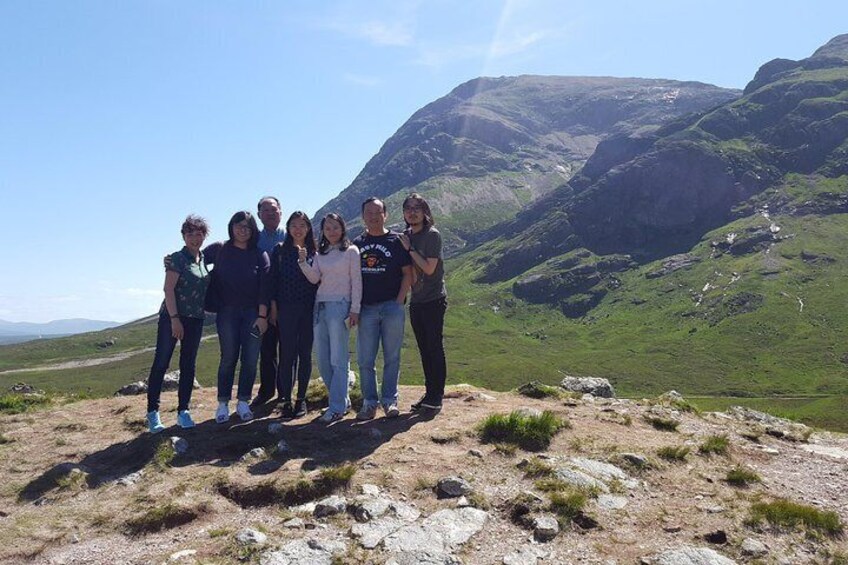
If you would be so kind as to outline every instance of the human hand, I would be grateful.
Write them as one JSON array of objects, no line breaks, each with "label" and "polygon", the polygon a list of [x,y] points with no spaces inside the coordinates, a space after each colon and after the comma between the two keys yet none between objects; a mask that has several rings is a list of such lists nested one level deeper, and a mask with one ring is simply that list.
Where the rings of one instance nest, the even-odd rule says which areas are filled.
[{"label": "human hand", "polygon": [[179,317],[171,318],[171,325],[172,337],[178,340],[182,340],[184,333],[184,328],[181,321]]},{"label": "human hand", "polygon": [[400,233],[402,234],[399,234],[399,239],[402,245],[406,251],[409,251],[411,247],[411,243],[408,234],[404,233]]},{"label": "human hand", "polygon": [[298,256],[298,262],[302,263],[306,261],[307,257],[307,251],[305,247],[303,246],[297,246]]},{"label": "human hand", "polygon": [[257,317],[253,325],[259,330],[259,334],[262,335],[267,331],[268,327],[268,319],[261,317]]},{"label": "human hand", "polygon": [[349,315],[349,327],[354,327],[358,324],[359,318],[359,313],[355,313],[351,312]]},{"label": "human hand", "polygon": [[165,268],[168,269],[172,266],[172,259],[170,255],[165,255],[163,258],[163,263]]}]

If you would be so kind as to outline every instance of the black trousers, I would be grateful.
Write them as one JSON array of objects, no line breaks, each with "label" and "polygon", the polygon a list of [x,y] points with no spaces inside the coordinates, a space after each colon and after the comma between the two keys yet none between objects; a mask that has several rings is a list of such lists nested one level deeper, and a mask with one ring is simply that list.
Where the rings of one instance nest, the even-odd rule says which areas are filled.
[{"label": "black trousers", "polygon": [[281,400],[291,400],[295,379],[298,383],[297,392],[297,399],[305,399],[312,371],[312,350],[314,337],[313,330],[313,316],[314,304],[308,303],[279,304],[278,320],[280,359],[277,381],[278,395]]},{"label": "black trousers", "polygon": [[267,330],[263,335],[260,350],[260,358],[259,362],[260,372],[260,386],[257,395],[258,398],[264,398],[268,399],[273,398],[277,388],[276,384],[278,367],[278,327],[269,324]]},{"label": "black trousers", "polygon": [[445,297],[431,302],[409,304],[410,320],[420,353],[425,380],[426,400],[435,404],[441,404],[444,393],[447,374],[445,354],[443,344],[443,335],[444,319],[447,306],[447,301]]}]

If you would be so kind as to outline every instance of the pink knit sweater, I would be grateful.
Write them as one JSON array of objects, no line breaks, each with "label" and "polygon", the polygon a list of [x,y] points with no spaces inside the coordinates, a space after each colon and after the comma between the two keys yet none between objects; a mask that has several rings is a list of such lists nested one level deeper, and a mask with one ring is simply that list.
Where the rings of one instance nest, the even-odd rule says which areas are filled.
[{"label": "pink knit sweater", "polygon": [[351,302],[351,313],[360,313],[362,290],[362,283],[359,251],[356,246],[351,245],[343,252],[336,246],[331,247],[326,255],[315,253],[312,266],[305,262],[299,264],[302,271],[309,281],[315,284],[320,283],[316,296],[316,302],[328,302],[346,299]]}]

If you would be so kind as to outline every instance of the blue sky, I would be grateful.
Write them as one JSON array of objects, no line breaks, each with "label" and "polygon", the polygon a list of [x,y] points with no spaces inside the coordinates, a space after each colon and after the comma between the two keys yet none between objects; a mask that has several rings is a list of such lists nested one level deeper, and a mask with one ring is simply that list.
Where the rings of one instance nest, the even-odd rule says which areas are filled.
[{"label": "blue sky", "polygon": [[490,1],[237,1],[153,0],[144,2],[0,0],[0,200],[2,207],[0,262],[0,319],[37,322],[73,317],[126,321],[155,312],[162,298],[162,254],[181,248],[179,225],[190,211],[207,217],[213,229],[209,242],[226,237],[226,222],[237,209],[254,209],[260,195],[275,194],[283,201],[284,217],[297,208],[311,213],[346,187],[366,163],[414,111],[474,77],[524,74],[625,76],[695,80],[741,89],[762,63],[777,57],[803,59],[832,37],[848,31],[848,2],[678,1],[633,2],[544,0]]}]

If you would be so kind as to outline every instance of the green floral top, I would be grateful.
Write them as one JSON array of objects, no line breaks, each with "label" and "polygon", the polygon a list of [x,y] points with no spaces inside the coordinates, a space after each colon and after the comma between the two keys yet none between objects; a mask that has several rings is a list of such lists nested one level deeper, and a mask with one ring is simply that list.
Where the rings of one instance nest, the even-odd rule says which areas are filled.
[{"label": "green floral top", "polygon": [[[170,255],[170,266],[166,266],[166,270],[174,271],[180,275],[175,288],[176,300],[179,316],[204,319],[205,315],[203,306],[206,292],[210,279],[208,270],[205,265],[202,251],[197,263],[187,248],[183,246],[183,249]],[[163,301],[162,308],[166,306]]]}]

